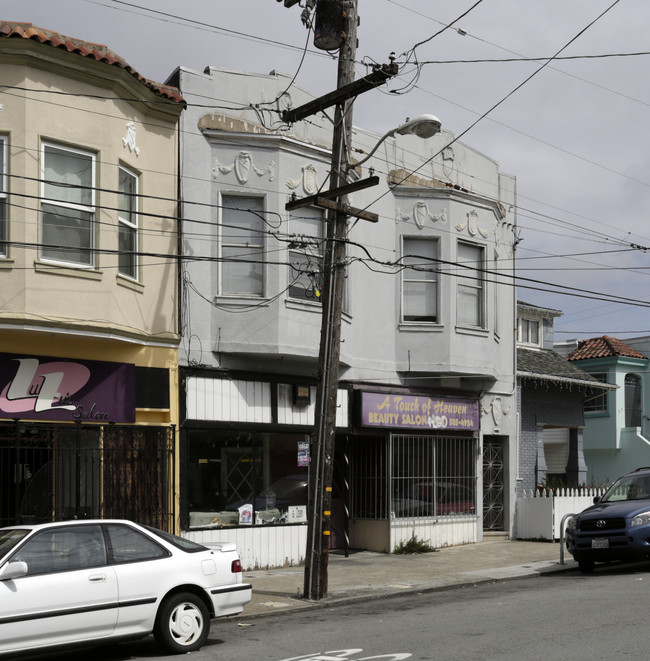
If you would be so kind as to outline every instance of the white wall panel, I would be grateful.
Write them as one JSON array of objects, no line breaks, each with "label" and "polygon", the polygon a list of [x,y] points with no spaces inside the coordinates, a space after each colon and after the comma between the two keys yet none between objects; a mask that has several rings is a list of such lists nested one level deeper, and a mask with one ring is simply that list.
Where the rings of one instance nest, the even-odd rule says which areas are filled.
[{"label": "white wall panel", "polygon": [[188,377],[186,385],[187,399],[187,417],[192,420],[271,423],[271,385],[267,383],[249,381],[217,379],[201,377]]}]

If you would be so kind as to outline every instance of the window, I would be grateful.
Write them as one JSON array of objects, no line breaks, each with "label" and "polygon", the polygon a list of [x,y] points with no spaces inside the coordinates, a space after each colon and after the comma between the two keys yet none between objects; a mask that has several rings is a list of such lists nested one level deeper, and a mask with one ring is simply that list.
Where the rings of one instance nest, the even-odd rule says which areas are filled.
[{"label": "window", "polygon": [[119,167],[118,220],[119,227],[118,246],[119,253],[118,262],[118,272],[122,275],[137,280],[139,275],[139,261],[137,253],[139,249],[139,239],[137,210],[138,180],[136,174],[123,167]]},{"label": "window", "polygon": [[537,346],[540,346],[539,328],[540,324],[538,320],[519,318],[518,335],[518,342],[521,344],[525,344]]},{"label": "window", "polygon": [[353,444],[351,459],[351,517],[356,518],[381,519],[389,518],[476,516],[476,441],[472,438],[429,436],[391,435],[389,439],[369,437],[361,437]]},{"label": "window", "polygon": [[626,374],[625,379],[625,427],[641,427],[641,409],[642,393],[641,378],[635,374]]},{"label": "window", "polygon": [[257,198],[223,195],[222,200],[221,252],[221,280],[220,293],[226,295],[247,295],[262,296],[264,288],[263,273],[264,246],[263,241],[265,226],[263,214],[263,199]]},{"label": "window", "polygon": [[25,561],[28,566],[28,575],[33,575],[57,572],[72,571],[86,568],[106,565],[106,553],[103,536],[100,527],[95,525],[56,528],[43,531],[35,535],[12,557],[11,561]]},{"label": "window", "polygon": [[92,154],[45,143],[43,147],[42,166],[42,255],[44,259],[87,267],[94,267],[94,258],[95,178],[95,158]]},{"label": "window", "polygon": [[[593,391],[598,394],[592,394],[588,396],[584,403],[584,411],[591,413],[603,413],[607,412],[607,398],[608,394],[607,391]],[[607,383],[607,373],[592,373],[589,375],[603,383]]]},{"label": "window", "polygon": [[190,528],[247,525],[272,525],[306,520],[307,488],[307,467],[304,454],[308,437],[303,434],[270,434],[239,432],[219,432],[198,429],[188,431],[188,455],[186,483]]},{"label": "window", "polygon": [[111,558],[112,562],[116,564],[146,561],[169,557],[171,553],[140,532],[130,527],[121,525],[107,525],[105,528],[108,535]]},{"label": "window", "polygon": [[474,515],[476,510],[476,479],[475,442],[471,439],[396,435],[391,437],[392,454],[391,499],[390,511],[392,517]]},{"label": "window", "polygon": [[288,291],[290,297],[295,299],[315,301],[319,301],[317,294],[318,288],[322,286],[322,259],[324,218],[322,212],[317,209],[301,209],[299,216],[291,216],[290,223],[289,265],[290,263]]},{"label": "window", "polygon": [[402,273],[402,317],[404,321],[427,322],[438,322],[437,298],[438,278],[437,270],[438,244],[434,239],[403,238],[403,258],[402,262],[405,267]]},{"label": "window", "polygon": [[7,143],[5,137],[0,136],[0,257],[6,257],[8,253],[8,248],[7,244],[8,238],[7,199],[7,184],[6,180],[7,164]]},{"label": "window", "polygon": [[482,247],[467,243],[459,243],[457,260],[459,266],[458,271],[457,300],[457,322],[461,325],[484,328],[484,296],[483,287],[484,251]]}]

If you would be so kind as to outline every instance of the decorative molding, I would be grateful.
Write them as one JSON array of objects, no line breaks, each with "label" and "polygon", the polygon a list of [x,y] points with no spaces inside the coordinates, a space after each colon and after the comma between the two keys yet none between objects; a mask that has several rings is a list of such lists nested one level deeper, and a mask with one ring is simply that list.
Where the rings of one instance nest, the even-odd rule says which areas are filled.
[{"label": "decorative molding", "polygon": [[405,212],[397,207],[396,210],[396,221],[406,222],[412,219],[419,229],[423,229],[426,221],[430,220],[434,222],[438,221],[447,222],[447,215],[446,210],[444,207],[439,214],[432,214],[427,204],[421,200],[415,203],[411,212]]},{"label": "decorative molding", "polygon": [[501,424],[504,416],[508,416],[510,412],[511,408],[504,408],[501,397],[498,396],[493,398],[491,402],[486,406],[482,401],[481,408],[483,415],[489,415],[491,414],[494,425],[494,432],[499,433],[501,428]]},{"label": "decorative molding", "polygon": [[481,228],[479,224],[479,217],[476,210],[471,210],[466,215],[466,221],[463,223],[459,223],[455,226],[458,232],[463,232],[466,228],[468,232],[473,238],[478,233],[484,238],[489,237],[489,232]]},{"label": "decorative molding", "polygon": [[238,181],[242,184],[246,184],[250,177],[251,171],[261,177],[267,175],[269,181],[273,181],[275,176],[275,168],[276,164],[274,160],[269,161],[265,168],[260,168],[255,165],[251,153],[246,151],[241,151],[235,158],[232,164],[227,165],[223,164],[215,157],[212,169],[212,178],[217,179],[220,174],[229,174],[234,170]]},{"label": "decorative molding", "polygon": [[298,179],[287,179],[286,184],[289,189],[294,190],[302,184],[304,192],[309,195],[315,195],[318,191],[318,180],[316,168],[311,163],[301,168],[302,172]]},{"label": "decorative molding", "polygon": [[138,156],[140,155],[140,150],[136,143],[136,126],[134,122],[130,122],[126,124],[127,130],[126,136],[122,140],[124,148],[128,148]]}]

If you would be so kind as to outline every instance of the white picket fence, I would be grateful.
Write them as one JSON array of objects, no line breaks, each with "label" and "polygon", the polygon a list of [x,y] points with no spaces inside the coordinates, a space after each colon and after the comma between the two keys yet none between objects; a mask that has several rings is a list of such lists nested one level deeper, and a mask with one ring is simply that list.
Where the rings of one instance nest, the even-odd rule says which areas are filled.
[{"label": "white picket fence", "polygon": [[593,504],[594,496],[601,496],[605,490],[601,488],[592,488],[582,487],[580,488],[533,491],[524,491],[522,496],[517,499],[515,523],[515,538],[520,539],[539,539],[558,540],[561,536],[561,526],[563,518],[568,514],[578,513]]}]

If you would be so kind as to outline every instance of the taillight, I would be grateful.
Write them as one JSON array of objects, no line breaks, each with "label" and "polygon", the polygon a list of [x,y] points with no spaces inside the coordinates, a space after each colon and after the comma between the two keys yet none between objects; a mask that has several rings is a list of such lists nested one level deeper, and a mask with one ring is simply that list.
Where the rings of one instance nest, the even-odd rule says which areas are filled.
[{"label": "taillight", "polygon": [[237,560],[233,560],[231,564],[231,572],[234,573],[239,573],[243,572],[241,562],[238,558]]}]

